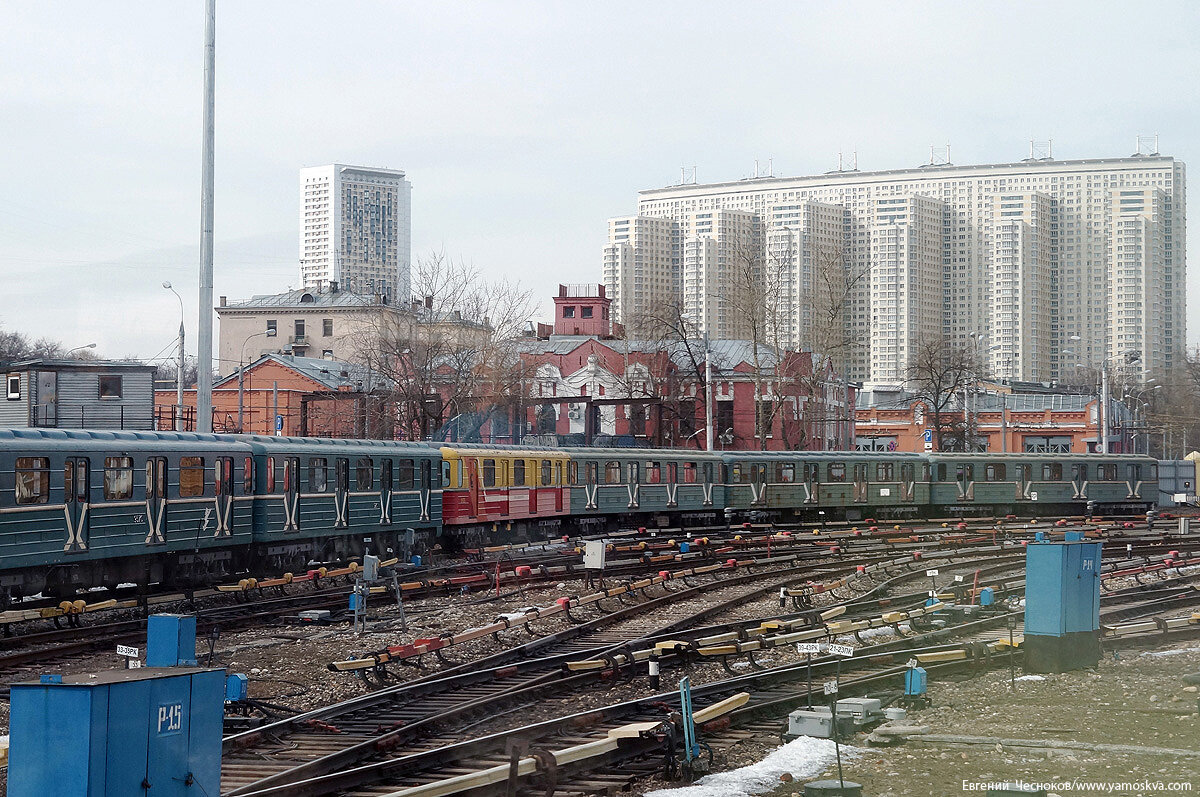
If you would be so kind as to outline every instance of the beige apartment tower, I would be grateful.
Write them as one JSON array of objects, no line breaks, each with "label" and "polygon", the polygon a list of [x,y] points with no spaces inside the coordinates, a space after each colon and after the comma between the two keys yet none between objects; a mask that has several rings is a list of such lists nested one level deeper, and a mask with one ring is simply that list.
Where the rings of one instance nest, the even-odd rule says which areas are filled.
[{"label": "beige apartment tower", "polygon": [[840,171],[796,178],[762,177],[723,183],[679,185],[639,192],[637,214],[610,221],[602,275],[620,321],[665,295],[682,303],[689,316],[712,335],[736,334],[738,321],[723,307],[730,252],[743,249],[748,239],[779,288],[772,324],[782,342],[809,347],[828,306],[828,269],[833,261],[846,274],[845,312],[837,315],[848,347],[839,354],[849,379],[885,384],[903,382],[914,347],[937,336],[975,348],[995,377],[1012,380],[1047,381],[1075,376],[1077,367],[1096,369],[1108,361],[1139,381],[1182,362],[1185,342],[1185,165],[1172,157],[1154,155],[1084,160],[1027,159],[1021,162],[968,166],[944,164],[889,171]]}]

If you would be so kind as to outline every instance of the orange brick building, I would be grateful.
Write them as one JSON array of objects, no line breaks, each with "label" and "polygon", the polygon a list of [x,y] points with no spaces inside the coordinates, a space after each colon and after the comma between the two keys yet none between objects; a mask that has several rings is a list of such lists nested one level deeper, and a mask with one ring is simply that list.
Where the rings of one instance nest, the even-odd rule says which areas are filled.
[{"label": "orange brick building", "polygon": [[[360,366],[339,361],[267,353],[246,367],[243,386],[241,431],[248,434],[344,437],[391,437],[393,431],[385,399],[377,395],[378,379]],[[239,400],[237,372],[218,380],[213,387],[213,428],[216,433],[238,432]],[[176,391],[172,388],[155,390],[156,429],[172,429],[176,403]],[[184,429],[195,429],[196,390],[184,390]]]}]

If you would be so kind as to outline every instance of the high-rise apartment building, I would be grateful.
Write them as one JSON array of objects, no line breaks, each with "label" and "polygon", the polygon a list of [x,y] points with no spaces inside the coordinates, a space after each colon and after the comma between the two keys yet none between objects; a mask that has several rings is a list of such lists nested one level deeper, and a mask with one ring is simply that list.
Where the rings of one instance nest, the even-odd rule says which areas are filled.
[{"label": "high-rise apartment building", "polygon": [[1078,367],[1096,369],[1107,363],[1137,379],[1181,363],[1185,342],[1185,166],[1174,158],[1156,155],[1065,161],[1045,159],[977,166],[934,165],[894,171],[842,171],[796,178],[763,177],[724,183],[681,185],[639,192],[637,214],[610,221],[602,275],[620,321],[634,324],[639,309],[661,301],[665,290],[701,328],[717,336],[734,332],[739,322],[729,310],[730,259],[750,242],[779,302],[770,321],[784,345],[812,347],[834,307],[847,348],[837,354],[849,378],[882,383],[903,381],[916,346],[938,337],[976,349],[992,375],[1033,382],[1072,377]]},{"label": "high-rise apartment building", "polygon": [[410,298],[411,242],[411,187],[403,171],[333,164],[302,169],[300,173],[300,270],[304,288],[319,288],[335,281],[344,290],[365,294],[381,294],[393,302],[407,302]]}]

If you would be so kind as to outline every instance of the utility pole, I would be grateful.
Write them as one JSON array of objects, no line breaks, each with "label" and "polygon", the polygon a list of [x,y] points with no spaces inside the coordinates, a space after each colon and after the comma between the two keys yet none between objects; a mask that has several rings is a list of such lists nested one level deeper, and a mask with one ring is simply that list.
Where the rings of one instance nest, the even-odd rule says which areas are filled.
[{"label": "utility pole", "polygon": [[711,379],[712,375],[708,333],[704,332],[705,360],[705,397],[706,451],[712,452],[714,445],[714,431],[712,407],[713,401],[712,396]]},{"label": "utility pole", "polygon": [[179,352],[177,374],[177,412],[174,426],[176,431],[183,431],[184,425],[184,384],[185,362],[185,326],[181,318],[178,335],[178,342]]},{"label": "utility pole", "polygon": [[212,432],[212,327],[213,305],[213,255],[215,104],[215,0],[206,0],[204,62],[204,85],[202,151],[202,198],[200,246],[197,408],[196,432],[206,433]]},{"label": "utility pole", "polygon": [[1108,433],[1109,419],[1108,394],[1108,381],[1107,362],[1102,362],[1101,373],[1100,409],[1101,425],[1101,453],[1105,454],[1109,453]]}]

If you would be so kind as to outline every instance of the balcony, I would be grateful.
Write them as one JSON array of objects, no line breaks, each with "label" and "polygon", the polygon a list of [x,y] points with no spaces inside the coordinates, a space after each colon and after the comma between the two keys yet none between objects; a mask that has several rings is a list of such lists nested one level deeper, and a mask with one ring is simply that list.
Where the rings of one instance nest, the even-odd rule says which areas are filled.
[{"label": "balcony", "polygon": [[303,334],[290,336],[289,335],[288,342],[295,347],[304,347],[308,345],[307,336]]}]

